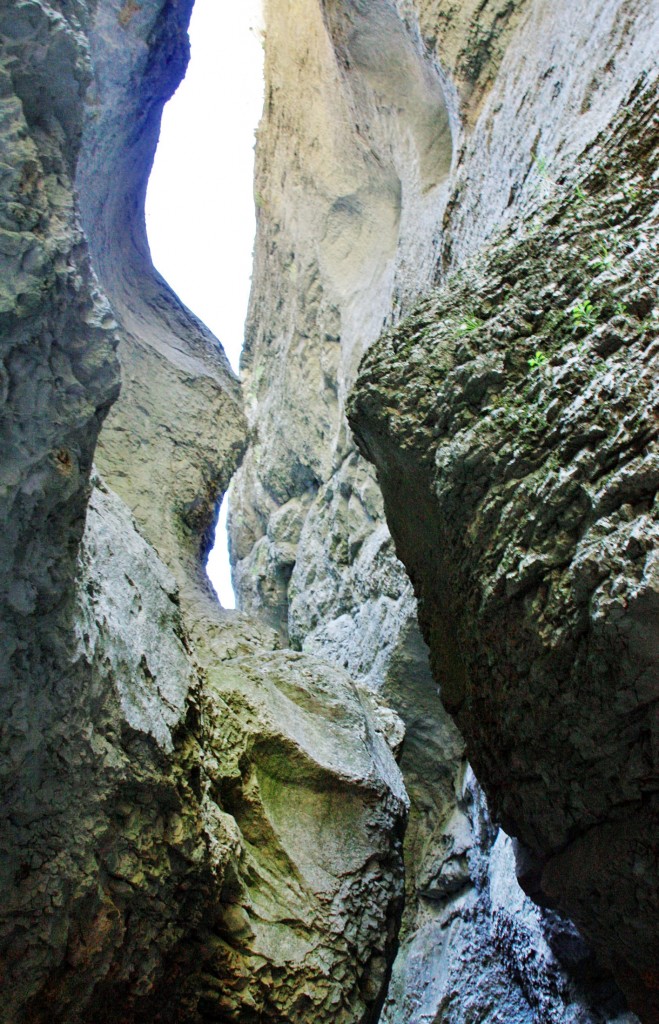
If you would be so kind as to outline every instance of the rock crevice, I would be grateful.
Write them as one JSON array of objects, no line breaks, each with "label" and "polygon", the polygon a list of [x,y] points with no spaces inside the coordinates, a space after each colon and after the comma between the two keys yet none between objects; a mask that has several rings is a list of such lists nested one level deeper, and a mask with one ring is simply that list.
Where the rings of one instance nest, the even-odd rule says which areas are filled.
[{"label": "rock crevice", "polygon": [[402,839],[408,799],[374,707],[345,673],[305,654],[278,651],[277,636],[254,620],[219,608],[202,571],[218,502],[248,441],[240,388],[217,341],[179,301],[152,267],[144,227],[144,195],[162,108],[186,68],[188,2],[64,4],[0,2],[6,202],[2,325],[5,455],[2,462],[3,781],[0,975],[5,995],[0,1017],[9,1024],[21,1022],[268,1020],[366,1021],[377,1019],[395,949],[402,894]]},{"label": "rock crevice", "polygon": [[[269,0],[266,13],[266,104],[257,147],[255,272],[240,388],[217,341],[153,269],[144,227],[144,196],[163,107],[186,69],[188,0],[0,0],[0,358],[1,679],[0,964],[3,1024],[165,1023],[396,1024],[632,1024],[612,972],[644,1023],[657,1020],[651,926],[656,919],[652,718],[656,692],[656,54],[651,46],[657,13],[639,1],[447,3],[442,0]],[[233,474],[231,544],[242,613],[221,610],[202,571],[219,500]]]}]

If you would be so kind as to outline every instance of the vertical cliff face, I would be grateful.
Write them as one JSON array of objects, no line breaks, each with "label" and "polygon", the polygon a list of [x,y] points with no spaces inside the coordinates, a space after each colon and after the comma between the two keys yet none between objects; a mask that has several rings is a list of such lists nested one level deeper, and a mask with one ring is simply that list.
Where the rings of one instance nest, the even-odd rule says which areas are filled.
[{"label": "vertical cliff face", "polygon": [[[144,195],[159,132],[161,111],[185,72],[189,51],[186,28],[193,1],[129,6],[101,5],[89,36],[94,78],[86,99],[87,112],[83,150],[77,174],[82,220],[96,271],[122,327],[119,355],[122,368],[122,389],[105,425],[96,462],[107,480],[132,509],[144,534],[170,564],[182,562],[178,575],[193,573],[210,546],[217,494],[224,491],[245,445],[246,430],[239,387],[218,341],[181,303],[152,267],[145,230]],[[215,428],[198,429],[205,420]]]},{"label": "vertical cliff face", "polygon": [[240,391],[219,345],[153,271],[144,232],[144,194],[162,107],[186,67],[188,2],[0,2],[3,91],[2,334],[3,682],[0,962],[3,994],[2,1021],[126,1021],[374,1020],[384,996],[402,904],[401,840],[408,800],[384,733],[396,722],[364,697],[346,673],[304,654],[279,651],[276,635],[257,622],[219,609],[201,570],[217,502],[247,442]]},{"label": "vertical cliff face", "polygon": [[[378,486],[345,430],[344,409],[358,360],[385,327],[415,309],[415,298],[485,254],[505,230],[532,229],[540,241],[558,202],[572,193],[583,204],[580,166],[609,145],[611,181],[627,188],[619,215],[607,208],[583,230],[599,232],[566,298],[538,257],[507,272],[518,304],[500,338],[507,362],[529,372],[543,366],[553,349],[543,334],[536,355],[527,342],[540,318],[568,308],[566,323],[580,341],[590,321],[590,279],[617,261],[604,231],[608,214],[641,223],[648,210],[634,205],[635,194],[651,195],[652,170],[631,181],[634,156],[622,156],[624,128],[612,128],[655,63],[640,4],[604,2],[582,8],[536,3],[269,4],[266,42],[267,95],[258,145],[256,267],[244,364],[248,414],[254,438],[232,490],[232,549],[242,606],[266,618],[284,640],[348,668],[401,713],[407,728],[401,763],[412,802],[407,841],[407,900],[400,951],[383,1019],[392,1021],[487,1019],[584,1019],[584,1013],[617,1013],[579,935],[551,909],[536,910],[515,886],[511,842],[492,823],[484,799],[469,774],[462,740],[445,711],[457,712],[465,617],[480,631],[470,584],[454,577],[454,550],[441,537],[486,536],[485,524],[468,520],[458,476],[470,487],[472,463],[457,463],[447,524],[438,525],[431,482],[415,471],[417,452],[432,463],[443,401],[444,357],[423,340],[443,310],[419,308],[400,353],[383,343],[367,358],[356,395],[354,419],[362,450],[377,467],[397,548],[423,601],[421,620],[432,651],[432,674],[416,626],[416,606],[387,529]],[[557,702],[554,719],[539,711],[553,701],[554,676],[543,675],[536,696],[528,678],[536,648],[528,641],[518,700],[508,707],[508,688],[490,705],[475,696],[471,718],[456,717],[498,817],[538,853],[548,851],[517,803],[530,762],[520,755],[518,786],[510,753],[528,743],[527,715],[538,721],[535,806],[548,831],[555,805],[569,807],[568,790],[581,802],[591,770],[567,757],[570,728],[581,732],[591,713],[575,676],[566,684],[576,708],[573,720]],[[585,902],[606,891],[593,858],[568,872],[584,900],[541,897],[526,852],[525,885],[533,895],[574,915],[643,1013],[653,1013],[640,993],[652,977],[627,976],[631,959],[609,955],[615,942],[586,921]],[[483,278],[474,273],[468,281],[452,276],[446,294],[461,286],[461,306],[450,308],[464,350],[503,301],[499,290],[482,299]],[[642,597],[644,627],[630,671],[646,681],[634,702],[638,742],[647,732],[646,706],[657,686],[648,664],[653,599]],[[485,693],[510,663],[491,638],[509,635],[505,611],[478,636]],[[497,373],[484,334],[479,357],[458,380],[472,404],[491,392]],[[650,766],[646,752],[638,763],[630,850],[651,828],[645,805]],[[620,753],[640,748],[613,712],[602,727]],[[567,218],[546,244],[569,248],[576,226]],[[647,297],[637,307],[621,294],[619,300],[652,333]],[[649,123],[640,116],[625,123],[643,151]],[[491,438],[474,407],[472,430],[486,455]],[[639,459],[646,467],[649,422],[638,429]],[[496,753],[479,745],[489,728],[502,733]],[[390,364],[406,366],[394,386],[384,386]],[[578,451],[584,427],[569,424],[565,432]],[[650,889],[640,887],[646,923],[652,920]],[[606,662],[598,671],[607,691],[616,690]],[[531,582],[539,587],[546,571],[539,562]],[[643,523],[640,556],[652,545]],[[530,613],[530,633],[548,629]],[[553,730],[555,748],[548,748],[544,728]],[[592,804],[586,813],[594,826],[599,812]],[[643,264],[638,293],[647,296]],[[560,518],[548,536],[564,535]],[[566,756],[564,772],[551,767]]]},{"label": "vertical cliff face", "polygon": [[376,463],[398,552],[411,573],[444,704],[454,715],[497,815],[527,846],[520,869],[535,898],[571,915],[614,971],[643,1019],[656,1020],[655,934],[656,920],[656,791],[657,607],[655,495],[656,424],[655,243],[656,67],[636,10],[602,4],[586,40],[557,8],[532,11],[513,41],[457,171],[457,184],[444,225],[443,261],[446,284],[367,355],[355,393],[353,420],[363,451]]},{"label": "vertical cliff face", "polygon": [[[656,82],[641,74],[624,105],[581,162],[579,179],[566,180],[537,198],[537,219],[512,226],[476,263],[419,306],[366,358],[355,394],[354,422],[364,450],[377,464],[398,549],[414,578],[421,618],[444,701],[467,739],[469,754],[503,823],[528,846],[521,868],[537,898],[572,915],[610,964],[641,1014],[652,1020],[656,1012],[655,941],[657,898],[654,839],[657,821],[654,743],[657,692],[656,445],[656,196],[650,187],[656,173]],[[405,480],[415,492],[415,512],[403,511],[397,499]]]},{"label": "vertical cliff face", "polygon": [[[257,151],[255,271],[241,390],[218,343],[153,270],[144,229],[144,195],[162,108],[186,68],[189,0],[0,0],[2,179],[0,238],[1,468],[2,773],[0,957],[1,1021],[326,1024],[632,1023],[610,968],[644,1021],[656,1020],[651,928],[657,911],[650,836],[654,811],[651,713],[656,694],[654,535],[656,136],[656,14],[639,1],[449,3],[444,0],[270,0],[266,13],[266,102]],[[241,614],[220,609],[202,572],[218,500],[234,473],[231,534]],[[357,450],[344,414],[350,391]]]}]

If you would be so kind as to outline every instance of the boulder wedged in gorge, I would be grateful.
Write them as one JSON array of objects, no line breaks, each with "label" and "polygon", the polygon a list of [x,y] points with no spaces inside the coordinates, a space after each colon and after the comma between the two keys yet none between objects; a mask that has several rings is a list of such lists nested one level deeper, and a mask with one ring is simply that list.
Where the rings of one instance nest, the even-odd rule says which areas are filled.
[{"label": "boulder wedged in gorge", "polygon": [[536,899],[571,916],[611,969],[644,1021],[657,1016],[657,700],[659,696],[659,581],[657,555],[658,412],[657,225],[658,121],[657,76],[641,75],[608,125],[588,147],[571,173],[550,181],[543,164],[530,165],[538,193],[520,217],[374,345],[363,360],[353,394],[351,419],[361,450],[376,465],[397,552],[409,571],[419,602],[419,616],[444,705],[452,713],[494,814],[526,847],[521,875]]},{"label": "boulder wedged in gorge", "polygon": [[4,840],[13,877],[3,908],[3,967],[6,990],[2,1020],[301,1020],[365,1020],[380,997],[392,956],[402,893],[401,838],[408,803],[395,762],[382,736],[376,731],[350,678],[307,656],[268,649],[268,633],[235,623],[196,647],[202,663],[192,657],[174,577],[140,535],[123,503],[96,479],[81,550],[74,651],[61,684],[66,702],[54,724],[32,713],[45,745],[37,765],[16,773]]},{"label": "boulder wedged in gorge", "polygon": [[[234,576],[243,607],[269,622],[285,642],[345,667],[399,712],[407,730],[400,761],[412,805],[406,841],[406,899],[399,952],[382,1018],[390,1022],[614,1019],[621,1012],[577,930],[554,909],[534,907],[515,886],[511,842],[498,832],[482,793],[469,774],[463,740],[442,706],[419,632],[414,597],[394,551],[374,474],[355,449],[343,415],[359,361],[385,327],[411,313],[420,295],[487,252],[507,226],[531,226],[542,197],[560,199],[571,182],[583,183],[579,167],[643,80],[656,73],[656,9],[642,2],[405,2],[269,4],[266,31],[266,102],[257,144],[255,273],[242,369],[252,441],[232,486],[231,529]],[[387,495],[387,521],[395,504],[424,549],[419,556],[431,574],[437,538],[423,532],[425,481],[414,478],[414,450],[405,438],[397,479]],[[482,321],[478,281],[459,315],[461,323]],[[523,884],[537,897],[538,861],[533,854]],[[392,391],[385,409],[395,427],[401,397]],[[419,370],[431,372],[434,354],[419,350]],[[432,455],[434,439],[422,432],[418,446]],[[580,773],[562,780],[569,794],[579,786]],[[373,377],[388,372],[375,349]],[[533,333],[520,322],[511,339]],[[522,370],[536,353],[520,350]],[[606,263],[611,256],[606,248],[591,257]],[[633,999],[636,980],[624,984]],[[552,767],[541,763],[540,781]],[[561,807],[569,797],[555,793]]]}]

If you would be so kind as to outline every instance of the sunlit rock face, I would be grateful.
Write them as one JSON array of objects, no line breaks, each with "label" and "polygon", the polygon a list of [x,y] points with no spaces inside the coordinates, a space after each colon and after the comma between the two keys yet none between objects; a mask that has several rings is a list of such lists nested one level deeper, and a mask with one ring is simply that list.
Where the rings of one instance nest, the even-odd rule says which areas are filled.
[{"label": "sunlit rock face", "polygon": [[[571,916],[616,977],[642,1020],[657,1020],[656,722],[659,589],[656,560],[657,408],[656,234],[657,70],[643,23],[633,23],[629,8],[603,3],[587,42],[566,25],[558,5],[532,13],[508,53],[458,170],[459,197],[452,201],[445,224],[442,286],[425,297],[367,353],[354,392],[351,420],[363,453],[376,464],[396,547],[414,582],[434,674],[496,816],[525,846],[519,852],[520,878],[534,898]],[[554,42],[550,61],[536,40]],[[597,74],[584,59],[597,52]],[[540,104],[549,110],[540,127]]]},{"label": "sunlit rock face", "polygon": [[[271,0],[266,8],[266,105],[258,142],[256,263],[241,391],[218,343],[153,270],[144,231],[144,195],[162,108],[185,70],[190,0],[0,0],[1,261],[2,514],[2,772],[0,957],[2,1023],[463,1024],[632,1024],[611,969],[644,1022],[655,1020],[650,938],[656,911],[648,844],[653,804],[649,709],[654,698],[653,467],[653,237],[655,27],[641,2],[558,3]],[[233,492],[232,548],[242,613],[219,609],[202,572],[218,499],[242,460]],[[350,389],[358,450],[344,415]]]},{"label": "sunlit rock face", "polygon": [[[356,386],[352,418],[363,450],[376,463],[399,553],[409,568],[420,600],[420,617],[445,706],[454,716],[500,821],[528,847],[521,872],[537,899],[571,914],[611,966],[641,1014],[652,1020],[656,952],[657,881],[654,844],[657,811],[653,786],[659,600],[656,558],[657,411],[656,298],[656,199],[646,185],[656,172],[656,150],[647,151],[647,126],[656,116],[656,88],[644,79],[579,167],[580,175],[547,191],[540,180],[535,219],[513,226],[474,263],[425,300],[368,354]],[[397,499],[405,483],[412,497],[413,514]]]}]

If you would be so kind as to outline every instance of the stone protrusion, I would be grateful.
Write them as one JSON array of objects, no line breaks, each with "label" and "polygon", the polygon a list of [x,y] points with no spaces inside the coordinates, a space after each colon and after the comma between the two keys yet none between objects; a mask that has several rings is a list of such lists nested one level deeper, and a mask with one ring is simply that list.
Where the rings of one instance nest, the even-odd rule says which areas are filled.
[{"label": "stone protrusion", "polygon": [[656,1014],[656,775],[657,631],[659,627],[659,582],[656,571],[657,414],[656,197],[651,184],[656,175],[657,83],[642,76],[610,127],[583,158],[579,178],[539,194],[534,217],[511,228],[485,254],[431,295],[366,355],[354,395],[351,417],[362,451],[375,462],[398,554],[409,570],[419,602],[420,618],[445,706],[453,714],[495,814],[540,860],[540,891],[576,922],[615,975],[644,1021]]}]

